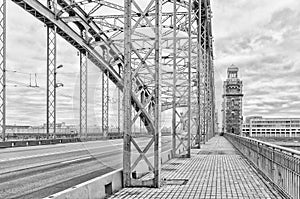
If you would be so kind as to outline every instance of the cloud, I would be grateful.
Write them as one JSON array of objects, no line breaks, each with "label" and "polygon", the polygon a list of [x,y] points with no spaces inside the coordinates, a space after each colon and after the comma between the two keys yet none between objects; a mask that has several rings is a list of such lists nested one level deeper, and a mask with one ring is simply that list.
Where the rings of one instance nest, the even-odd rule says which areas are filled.
[{"label": "cloud", "polygon": [[[244,84],[244,115],[248,115],[285,116],[300,116],[300,103],[294,103],[300,100],[299,96],[300,92],[300,84],[298,81],[300,74],[300,61],[299,57],[300,35],[300,12],[297,8],[300,6],[300,2],[295,0],[281,1],[255,1],[213,1],[214,19],[215,55],[216,77],[224,80],[226,76],[226,68],[232,64],[234,64],[240,68],[240,76]],[[222,88],[221,81],[217,80],[217,96],[221,96]],[[224,13],[226,9],[230,9],[230,13]]]}]

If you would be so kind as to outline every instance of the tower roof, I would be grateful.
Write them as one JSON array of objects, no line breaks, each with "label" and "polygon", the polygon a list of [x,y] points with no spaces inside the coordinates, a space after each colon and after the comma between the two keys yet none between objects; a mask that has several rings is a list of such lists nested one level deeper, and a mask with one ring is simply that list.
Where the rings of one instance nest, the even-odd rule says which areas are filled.
[{"label": "tower roof", "polygon": [[228,67],[227,71],[229,72],[230,71],[234,71],[238,72],[239,68],[237,67],[233,64],[229,67]]}]

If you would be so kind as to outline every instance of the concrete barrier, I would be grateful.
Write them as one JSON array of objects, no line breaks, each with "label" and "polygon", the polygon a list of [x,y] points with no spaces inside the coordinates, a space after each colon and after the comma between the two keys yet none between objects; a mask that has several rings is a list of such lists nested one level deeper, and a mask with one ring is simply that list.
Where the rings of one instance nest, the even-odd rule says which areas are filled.
[{"label": "concrete barrier", "polygon": [[45,145],[64,143],[79,142],[81,142],[82,141],[78,138],[60,138],[58,139],[51,139],[45,140],[47,139],[43,139],[37,140],[39,139],[31,140],[18,140],[10,141],[0,142],[0,148],[20,147],[32,146]]},{"label": "concrete barrier", "polygon": [[0,148],[7,148],[12,147],[12,143],[10,142],[0,142]]},{"label": "concrete barrier", "polygon": [[122,187],[122,169],[117,170],[99,177],[95,178],[83,183],[70,188],[58,193],[57,193],[43,199],[95,199],[104,198],[109,195],[121,189]]},{"label": "concrete barrier", "polygon": [[[123,169],[118,170],[114,171],[99,177],[93,179],[55,194],[43,199],[100,199],[104,198],[121,189],[122,189],[123,179]],[[134,170],[141,175],[143,175],[149,172],[149,167],[145,164],[142,163]],[[168,150],[161,154],[161,160],[163,164],[172,158],[172,150]],[[153,161],[153,156],[148,160]]]},{"label": "concrete barrier", "polygon": [[27,146],[28,142],[27,144],[27,141],[13,141],[12,143],[12,147],[22,147]]}]

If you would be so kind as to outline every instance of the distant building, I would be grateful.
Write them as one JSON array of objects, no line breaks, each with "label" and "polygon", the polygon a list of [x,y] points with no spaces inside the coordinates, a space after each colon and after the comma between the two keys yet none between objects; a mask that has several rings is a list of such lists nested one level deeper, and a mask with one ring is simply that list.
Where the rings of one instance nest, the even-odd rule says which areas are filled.
[{"label": "distant building", "polygon": [[223,84],[223,101],[222,105],[223,117],[223,122],[222,131],[224,132],[237,134],[241,134],[243,117],[242,116],[242,100],[243,96],[242,89],[243,85],[241,80],[238,77],[238,67],[232,66],[230,66],[227,70],[227,79]]},{"label": "distant building", "polygon": [[[46,124],[44,124],[39,126],[21,125],[6,125],[6,132],[8,135],[11,134],[46,134]],[[77,133],[77,128],[73,125],[67,125],[63,122],[61,123],[57,123],[56,126],[56,134],[73,134]]]},{"label": "distant building", "polygon": [[29,131],[27,130],[32,128],[32,127],[28,125],[18,125],[14,124],[16,125],[6,125],[5,127],[7,132],[18,132]]},{"label": "distant building", "polygon": [[247,117],[245,122],[243,125],[243,133],[251,137],[300,137],[300,118],[273,118],[253,117]]}]

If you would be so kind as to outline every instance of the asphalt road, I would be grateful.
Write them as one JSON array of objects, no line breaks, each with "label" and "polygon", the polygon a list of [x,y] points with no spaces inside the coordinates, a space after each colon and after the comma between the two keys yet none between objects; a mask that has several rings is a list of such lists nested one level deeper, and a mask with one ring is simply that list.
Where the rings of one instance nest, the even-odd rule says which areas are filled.
[{"label": "asphalt road", "polygon": [[[30,147],[10,148],[0,149],[0,199],[23,198],[42,198],[66,189],[73,186],[117,169],[122,168],[122,157],[123,139],[95,141],[87,142],[37,146]],[[170,137],[162,137],[162,151],[170,150],[171,146]],[[148,143],[149,138],[138,138],[137,141],[142,148]],[[134,156],[138,155],[137,151],[133,151]],[[147,155],[152,156],[153,152]]]}]

